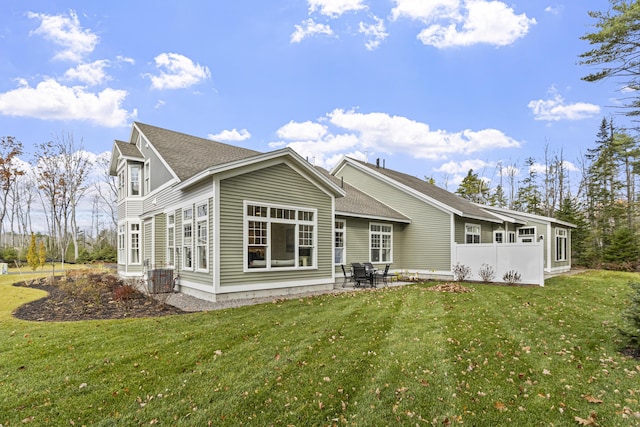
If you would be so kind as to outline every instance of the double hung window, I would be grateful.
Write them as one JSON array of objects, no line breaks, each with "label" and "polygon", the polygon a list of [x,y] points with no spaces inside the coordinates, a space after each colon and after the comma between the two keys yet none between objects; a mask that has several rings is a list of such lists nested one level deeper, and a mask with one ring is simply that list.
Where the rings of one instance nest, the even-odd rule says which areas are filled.
[{"label": "double hung window", "polygon": [[129,264],[140,264],[140,223],[134,223],[130,225],[130,255]]},{"label": "double hung window", "polygon": [[481,226],[477,224],[465,224],[465,244],[477,244],[481,243]]},{"label": "double hung window", "polygon": [[175,266],[175,214],[172,213],[167,216],[167,264],[171,266]]},{"label": "double hung window", "polygon": [[190,207],[183,209],[182,234],[182,243],[183,247],[182,262],[183,264],[182,268],[186,270],[193,270],[193,208]]},{"label": "double hung window", "polygon": [[196,269],[199,271],[208,271],[208,204],[197,205],[196,210],[196,263],[197,261]]},{"label": "double hung window", "polygon": [[392,262],[392,225],[372,223],[370,226],[370,261],[373,263]]},{"label": "double hung window", "polygon": [[345,262],[346,232],[345,221],[341,220],[337,220],[334,224],[334,264],[344,264]]}]

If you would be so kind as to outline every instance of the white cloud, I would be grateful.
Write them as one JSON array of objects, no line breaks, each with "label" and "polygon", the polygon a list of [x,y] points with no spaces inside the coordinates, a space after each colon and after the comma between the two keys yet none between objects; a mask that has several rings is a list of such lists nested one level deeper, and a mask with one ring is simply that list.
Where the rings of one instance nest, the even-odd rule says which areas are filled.
[{"label": "white cloud", "polygon": [[566,104],[563,98],[552,88],[551,93],[553,97],[545,100],[541,99],[537,100],[533,100],[528,103],[528,107],[532,110],[535,120],[555,121],[566,120],[579,120],[594,117],[600,113],[600,107],[594,104],[579,102],[571,104]]},{"label": "white cloud", "polygon": [[108,60],[99,60],[86,64],[80,64],[74,68],[67,70],[64,75],[64,79],[71,81],[77,81],[92,86],[101,84],[108,80],[108,77],[105,72],[105,68],[109,66],[110,64]]},{"label": "white cloud", "polygon": [[251,134],[245,129],[242,129],[239,131],[235,129],[229,130],[224,130],[217,134],[209,134],[208,137],[209,139],[222,142],[231,141],[242,141],[250,138]]},{"label": "white cloud", "polygon": [[449,132],[442,130],[431,130],[428,124],[416,121],[400,116],[394,116],[384,113],[361,113],[351,110],[336,109],[316,122],[306,122],[302,123],[290,122],[278,130],[278,136],[287,141],[277,141],[269,145],[273,148],[288,145],[304,157],[315,159],[316,163],[331,168],[330,159],[338,159],[342,154],[354,153],[385,154],[402,153],[409,154],[415,158],[426,159],[445,159],[454,154],[466,154],[499,148],[517,148],[522,144],[496,129],[486,129],[477,131],[467,130],[456,132]]},{"label": "white cloud", "polygon": [[208,67],[195,63],[189,58],[180,54],[172,53],[162,53],[154,58],[156,67],[161,70],[159,75],[146,74],[151,79],[152,89],[183,89],[197,84],[210,78],[211,74]]},{"label": "white cloud", "polygon": [[552,6],[550,5],[545,8],[545,12],[550,13],[554,15],[558,15],[560,14],[562,10],[562,6]]},{"label": "white cloud", "polygon": [[278,137],[289,140],[317,140],[322,138],[327,132],[327,126],[309,121],[301,123],[291,121],[277,130]]},{"label": "white cloud", "polygon": [[295,25],[295,31],[291,34],[290,41],[292,43],[298,43],[302,41],[306,37],[318,34],[333,35],[333,31],[329,25],[317,23],[312,19],[308,19],[304,21],[303,20],[302,25]]},{"label": "white cloud", "polygon": [[458,162],[454,161],[448,162],[442,165],[438,168],[434,169],[435,172],[443,172],[449,174],[467,174],[469,170],[473,170],[476,173],[490,167],[491,168],[495,167],[495,163],[477,159],[469,159]]},{"label": "white cloud", "polygon": [[28,17],[32,19],[39,19],[41,22],[39,27],[29,33],[32,34],[41,35],[45,38],[50,40],[62,48],[54,57],[56,59],[67,60],[76,62],[80,62],[84,57],[92,52],[99,41],[99,37],[90,31],[81,27],[79,20],[75,11],[70,10],[68,16],[62,15],[49,15],[29,12]]},{"label": "white cloud", "polygon": [[35,87],[29,86],[24,80],[20,80],[20,87],[16,89],[0,94],[0,114],[9,116],[30,117],[52,120],[86,120],[101,126],[110,127],[126,126],[128,119],[136,116],[136,111],[129,113],[120,106],[127,95],[126,91],[107,88],[97,93],[86,92],[85,88],[64,86],[50,78],[41,82]]},{"label": "white cloud", "polygon": [[467,13],[462,18],[461,25],[455,21],[444,26],[437,24],[432,25],[421,31],[417,38],[424,44],[440,48],[459,46],[468,46],[481,43],[503,46],[511,44],[520,38],[526,35],[530,27],[536,23],[535,19],[530,19],[524,14],[516,15],[512,8],[499,1],[470,0],[465,3]]},{"label": "white cloud", "polygon": [[166,106],[166,101],[165,101],[161,99],[160,100],[159,99],[154,107],[156,109],[158,109],[164,107],[165,104]]},{"label": "white cloud", "polygon": [[375,24],[366,24],[362,22],[359,23],[359,32],[365,35],[366,39],[365,46],[368,50],[373,50],[377,48],[385,38],[389,35],[386,31],[384,21],[379,18],[374,16]]},{"label": "white cloud", "polygon": [[316,12],[332,18],[336,18],[347,12],[357,11],[365,9],[368,7],[363,3],[363,0],[307,0],[309,7],[309,14]]},{"label": "white cloud", "polygon": [[121,56],[122,55],[118,55],[116,58],[118,62],[124,62],[133,65],[135,64],[135,60],[133,58]]},{"label": "white cloud", "polygon": [[396,5],[391,12],[391,19],[396,20],[402,17],[429,22],[437,19],[458,17],[458,10],[460,7],[460,0],[433,0],[429,1],[419,0],[394,0]]}]

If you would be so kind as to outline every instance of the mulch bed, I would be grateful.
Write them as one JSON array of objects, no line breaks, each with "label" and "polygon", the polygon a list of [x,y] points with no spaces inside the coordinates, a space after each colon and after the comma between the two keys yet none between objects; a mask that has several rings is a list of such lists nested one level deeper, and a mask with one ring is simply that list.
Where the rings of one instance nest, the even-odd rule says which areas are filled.
[{"label": "mulch bed", "polygon": [[[67,282],[62,282],[59,277],[52,285],[50,278],[43,278],[28,282],[16,282],[13,286],[28,287],[44,290],[48,293],[46,297],[23,305],[13,312],[14,316],[20,319],[34,321],[71,321],[152,317],[186,313],[180,309],[162,302],[162,298],[156,299],[142,293],[112,276],[104,281],[110,284],[106,286],[101,280],[108,277],[102,274],[93,274],[89,275],[91,281],[89,285],[84,281],[75,288]],[[116,290],[124,287],[128,289]]]}]

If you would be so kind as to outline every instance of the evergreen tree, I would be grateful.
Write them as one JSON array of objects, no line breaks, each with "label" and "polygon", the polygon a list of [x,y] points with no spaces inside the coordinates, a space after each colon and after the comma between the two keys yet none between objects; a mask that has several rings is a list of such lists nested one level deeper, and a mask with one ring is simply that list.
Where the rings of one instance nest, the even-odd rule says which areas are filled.
[{"label": "evergreen tree", "polygon": [[513,204],[515,210],[534,214],[543,215],[544,213],[542,209],[542,195],[537,182],[537,174],[535,166],[535,159],[530,157],[524,162],[528,169],[528,176],[521,181],[518,191],[517,197]]},{"label": "evergreen tree", "polygon": [[470,169],[466,177],[462,181],[459,187],[456,191],[457,194],[464,198],[476,203],[486,204],[489,196],[489,188],[486,182],[478,177],[478,174],[474,173],[472,169]]},{"label": "evergreen tree", "polygon": [[603,262],[612,263],[618,264],[627,263],[637,264],[640,254],[640,250],[636,236],[634,231],[626,227],[621,227],[614,232],[612,236],[610,245],[606,247],[603,253]]}]

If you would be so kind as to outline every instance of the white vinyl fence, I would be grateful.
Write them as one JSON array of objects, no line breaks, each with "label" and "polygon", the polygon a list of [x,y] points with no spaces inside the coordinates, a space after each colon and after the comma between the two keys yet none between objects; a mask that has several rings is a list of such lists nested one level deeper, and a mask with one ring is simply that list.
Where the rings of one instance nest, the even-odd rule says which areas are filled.
[{"label": "white vinyl fence", "polygon": [[453,265],[460,264],[471,268],[471,280],[482,280],[479,272],[484,263],[492,268],[495,272],[494,282],[504,282],[503,278],[504,274],[510,271],[516,272],[522,277],[519,283],[544,286],[544,252],[543,243],[537,241],[536,243],[470,244],[454,244],[453,252]]}]

